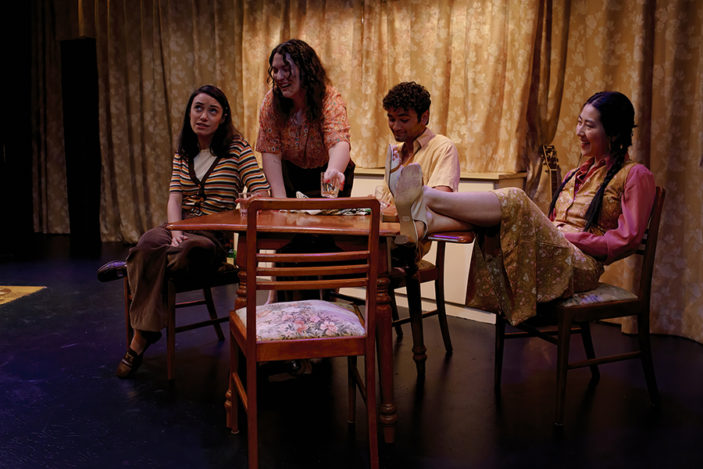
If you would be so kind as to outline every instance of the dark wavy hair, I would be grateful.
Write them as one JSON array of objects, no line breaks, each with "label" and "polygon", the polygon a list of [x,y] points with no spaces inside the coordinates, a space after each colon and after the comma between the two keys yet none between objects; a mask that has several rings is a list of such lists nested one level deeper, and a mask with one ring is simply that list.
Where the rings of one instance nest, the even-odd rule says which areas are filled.
[{"label": "dark wavy hair", "polygon": [[430,109],[431,101],[430,93],[421,85],[413,81],[411,82],[403,82],[398,84],[391,88],[383,99],[383,108],[387,111],[391,109],[412,109],[417,113],[418,121],[424,112]]},{"label": "dark wavy hair", "polygon": [[178,148],[178,153],[183,157],[190,159],[194,158],[202,150],[199,146],[198,139],[190,124],[190,111],[194,98],[199,94],[203,93],[208,95],[217,100],[223,110],[223,116],[220,124],[214,134],[210,145],[210,149],[213,154],[220,157],[226,157],[233,137],[240,135],[239,131],[235,128],[232,122],[231,111],[227,98],[223,91],[212,85],[204,85],[194,91],[191,95],[185,109],[182,128],[179,139]]},{"label": "dark wavy hair", "polygon": [[315,50],[305,42],[299,39],[291,39],[274,47],[269,57],[268,77],[267,81],[271,84],[273,92],[273,105],[279,119],[284,120],[289,117],[293,107],[293,100],[284,97],[276,85],[272,75],[272,64],[275,54],[280,54],[286,63],[288,61],[287,54],[299,70],[301,88],[305,93],[305,111],[307,119],[313,123],[322,121],[323,101],[329,81],[325,70]]},{"label": "dark wavy hair", "polygon": [[[609,152],[613,162],[604,180],[600,186],[587,210],[584,231],[588,230],[596,221],[599,214],[605,189],[611,180],[623,166],[628,149],[631,145],[633,130],[636,126],[634,122],[634,108],[628,97],[619,92],[611,91],[602,91],[591,96],[583,105],[581,109],[589,104],[599,111],[600,121],[609,140]],[[552,213],[560,192],[566,184],[574,175],[577,171],[572,171],[571,175],[563,181],[559,188],[553,196],[548,213]]]}]

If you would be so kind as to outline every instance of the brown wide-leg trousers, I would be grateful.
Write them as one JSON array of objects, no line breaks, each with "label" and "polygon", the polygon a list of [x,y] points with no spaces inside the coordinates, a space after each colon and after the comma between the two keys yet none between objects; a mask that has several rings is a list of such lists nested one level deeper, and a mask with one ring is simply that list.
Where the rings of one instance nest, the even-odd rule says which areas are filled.
[{"label": "brown wide-leg trousers", "polygon": [[171,246],[171,231],[160,225],[143,234],[135,247],[130,250],[126,262],[128,279],[132,295],[132,302],[130,308],[130,316],[131,326],[135,329],[145,331],[159,331],[166,327],[168,315],[168,291],[167,282],[168,276],[176,276],[180,278],[197,278],[216,270],[225,259],[226,254],[221,244],[211,232],[187,232],[187,239],[178,247]]}]

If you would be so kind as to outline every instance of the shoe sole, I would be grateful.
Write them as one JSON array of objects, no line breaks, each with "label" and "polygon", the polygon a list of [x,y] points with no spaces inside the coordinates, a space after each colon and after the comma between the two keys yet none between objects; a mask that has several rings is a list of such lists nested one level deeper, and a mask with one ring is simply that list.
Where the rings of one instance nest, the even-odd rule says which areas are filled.
[{"label": "shoe sole", "polygon": [[412,216],[412,207],[415,201],[422,196],[422,174],[420,166],[416,164],[412,164],[403,168],[398,180],[396,188],[395,202],[398,214],[400,226],[400,234],[396,237],[395,244],[407,244],[411,243],[416,244],[418,240],[418,236],[416,226]]}]

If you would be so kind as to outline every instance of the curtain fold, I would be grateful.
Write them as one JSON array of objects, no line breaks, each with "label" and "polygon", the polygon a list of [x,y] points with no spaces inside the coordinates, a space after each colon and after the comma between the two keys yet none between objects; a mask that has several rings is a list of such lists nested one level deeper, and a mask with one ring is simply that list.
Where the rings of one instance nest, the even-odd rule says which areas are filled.
[{"label": "curtain fold", "polygon": [[647,136],[647,146],[651,149],[650,160],[657,184],[665,186],[668,190],[662,221],[663,228],[655,266],[652,327],[655,332],[682,336],[703,342],[703,222],[703,168],[699,163],[703,150],[703,52],[699,46],[703,41],[703,5],[693,0],[680,0],[669,5],[657,5],[653,15],[654,37],[653,72],[651,94],[651,134]]},{"label": "curtain fold", "polygon": [[525,192],[546,214],[552,197],[551,179],[541,178],[544,166],[540,156],[541,147],[551,143],[556,133],[563,91],[567,55],[566,51],[569,23],[570,1],[558,2],[543,0],[539,6],[539,25],[534,43],[531,84],[527,112],[526,110],[528,128],[523,155],[523,162],[526,173]]},{"label": "curtain fold", "polygon": [[32,54],[32,71],[33,81],[31,85],[32,94],[30,98],[33,118],[32,138],[33,182],[33,223],[35,232],[54,233],[66,233],[70,232],[66,178],[66,167],[64,143],[63,112],[63,102],[61,94],[60,40],[65,37],[60,29],[68,27],[68,21],[60,21],[57,17],[57,9],[54,2],[33,2],[31,8],[33,29]]}]

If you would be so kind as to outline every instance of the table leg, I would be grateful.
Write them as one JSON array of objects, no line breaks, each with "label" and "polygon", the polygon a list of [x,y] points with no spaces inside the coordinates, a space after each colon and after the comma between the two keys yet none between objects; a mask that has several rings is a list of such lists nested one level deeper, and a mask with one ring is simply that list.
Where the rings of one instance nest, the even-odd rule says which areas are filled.
[{"label": "table leg", "polygon": [[397,410],[394,402],[393,391],[393,362],[392,339],[392,326],[390,300],[388,289],[390,282],[388,276],[378,276],[377,303],[377,312],[376,316],[377,330],[377,348],[381,389],[381,399],[379,420],[383,431],[383,435],[385,443],[394,443],[395,433],[395,425],[397,421]]},{"label": "table leg", "polygon": [[[246,307],[246,270],[245,268],[244,255],[237,257],[237,263],[240,270],[238,274],[239,280],[234,306],[234,310],[241,308]],[[226,416],[226,428],[231,429],[234,427],[230,420],[232,403],[232,392],[236,392],[231,387],[232,380],[230,375],[228,378],[229,385],[225,395],[225,402],[224,404]],[[239,235],[238,252],[244,254],[246,249],[243,240],[244,236]],[[227,335],[230,342],[230,347],[235,347],[235,346],[228,327]]]}]

